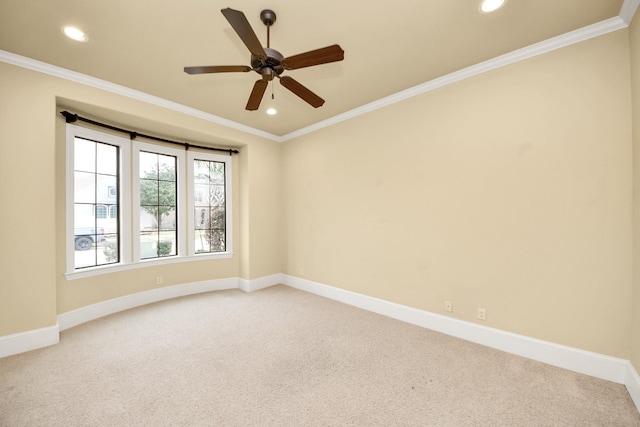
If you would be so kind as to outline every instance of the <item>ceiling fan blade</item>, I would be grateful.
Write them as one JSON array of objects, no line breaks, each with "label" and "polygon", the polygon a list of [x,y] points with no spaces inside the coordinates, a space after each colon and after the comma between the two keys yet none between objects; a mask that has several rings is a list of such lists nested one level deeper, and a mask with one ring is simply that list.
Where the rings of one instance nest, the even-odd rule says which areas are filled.
[{"label": "ceiling fan blade", "polygon": [[221,73],[228,72],[247,72],[252,70],[252,68],[248,66],[193,66],[189,67],[184,67],[184,72],[191,74]]},{"label": "ceiling fan blade", "polygon": [[344,60],[344,50],[337,44],[285,58],[282,63],[285,69],[291,70],[328,63],[340,61]]},{"label": "ceiling fan blade", "polygon": [[268,85],[268,81],[262,79],[255,82],[254,86],[246,106],[246,110],[254,111],[258,109],[265,91]]},{"label": "ceiling fan blade", "polygon": [[243,12],[228,8],[220,10],[240,38],[248,48],[251,54],[262,59],[266,59],[267,57],[266,53],[263,47],[252,28]]},{"label": "ceiling fan blade", "polygon": [[282,85],[308,103],[315,108],[317,108],[323,105],[325,101],[317,95],[294,79],[288,76],[281,76],[280,79]]}]

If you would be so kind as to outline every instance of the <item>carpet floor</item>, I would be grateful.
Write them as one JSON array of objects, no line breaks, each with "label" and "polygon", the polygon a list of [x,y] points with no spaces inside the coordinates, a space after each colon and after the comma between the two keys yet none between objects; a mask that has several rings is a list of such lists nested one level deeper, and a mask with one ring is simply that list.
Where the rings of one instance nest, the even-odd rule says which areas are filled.
[{"label": "carpet floor", "polygon": [[235,290],[214,292],[165,301],[115,314],[62,332],[59,345],[0,359],[0,426],[411,426],[640,426],[640,416],[624,386],[561,369],[434,332],[284,286],[277,286],[251,293]]}]

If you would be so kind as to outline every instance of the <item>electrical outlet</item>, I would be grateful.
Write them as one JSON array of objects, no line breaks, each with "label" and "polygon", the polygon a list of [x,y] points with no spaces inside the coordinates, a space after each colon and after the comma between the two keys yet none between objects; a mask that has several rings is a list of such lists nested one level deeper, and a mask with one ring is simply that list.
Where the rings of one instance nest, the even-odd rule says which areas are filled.
[{"label": "electrical outlet", "polygon": [[453,311],[452,306],[452,302],[450,301],[445,301],[444,303],[445,311],[447,312],[451,312]]},{"label": "electrical outlet", "polygon": [[159,285],[163,283],[163,278],[162,276],[158,276],[156,280],[156,284]]},{"label": "electrical outlet", "polygon": [[478,308],[477,312],[477,316],[479,320],[486,320],[486,310],[483,308]]}]

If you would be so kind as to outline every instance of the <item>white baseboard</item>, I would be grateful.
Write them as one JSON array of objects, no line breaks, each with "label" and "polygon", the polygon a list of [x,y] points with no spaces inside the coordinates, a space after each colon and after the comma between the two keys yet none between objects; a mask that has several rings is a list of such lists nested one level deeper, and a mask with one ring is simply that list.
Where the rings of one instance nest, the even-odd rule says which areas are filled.
[{"label": "white baseboard", "polygon": [[83,323],[136,307],[168,299],[200,293],[220,290],[235,289],[239,287],[238,282],[239,278],[226,278],[196,282],[154,289],[104,301],[58,315],[58,323],[61,331],[65,330]]},{"label": "white baseboard", "polygon": [[409,307],[288,275],[283,275],[283,283],[288,286],[325,297],[399,320],[507,352],[573,371],[622,384],[634,381],[629,379],[630,361],[586,351],[500,330]]},{"label": "white baseboard", "polygon": [[59,342],[59,326],[52,326],[28,331],[0,337],[0,358],[6,357],[56,344]]},{"label": "white baseboard", "polygon": [[251,292],[255,291],[279,284],[283,283],[283,274],[273,274],[275,275],[266,276],[259,278],[250,280],[244,279],[239,279],[239,288],[246,292]]},{"label": "white baseboard", "polygon": [[640,376],[631,363],[632,362],[628,362],[627,367],[627,373],[626,378],[625,385],[631,397],[640,412]]}]

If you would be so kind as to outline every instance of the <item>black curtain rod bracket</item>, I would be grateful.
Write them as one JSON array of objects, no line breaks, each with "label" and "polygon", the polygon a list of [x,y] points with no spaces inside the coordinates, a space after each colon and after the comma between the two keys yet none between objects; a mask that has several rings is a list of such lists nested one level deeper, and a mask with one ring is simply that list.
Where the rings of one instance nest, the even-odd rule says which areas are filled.
[{"label": "black curtain rod bracket", "polygon": [[65,117],[66,123],[73,123],[77,121],[78,120],[78,116],[67,111],[62,111],[61,114]]},{"label": "black curtain rod bracket", "polygon": [[239,151],[234,149],[212,147],[196,145],[178,141],[171,140],[141,133],[120,128],[110,125],[85,118],[67,111],[62,111],[61,115],[65,117],[66,123],[73,123],[79,120],[80,121],[108,129],[128,134],[131,140],[141,137],[157,141],[184,146],[186,151],[191,147],[207,150],[225,152],[231,155],[240,153]]}]

